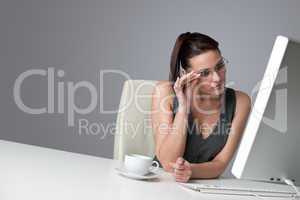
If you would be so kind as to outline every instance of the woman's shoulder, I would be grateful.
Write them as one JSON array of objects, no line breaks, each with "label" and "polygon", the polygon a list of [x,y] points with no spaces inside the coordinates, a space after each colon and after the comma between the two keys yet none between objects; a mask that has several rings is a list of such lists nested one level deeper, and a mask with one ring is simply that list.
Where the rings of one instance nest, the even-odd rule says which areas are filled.
[{"label": "woman's shoulder", "polygon": [[168,88],[172,88],[173,87],[173,83],[171,81],[167,80],[161,80],[157,81],[157,82],[155,86],[157,87]]},{"label": "woman's shoulder", "polygon": [[237,112],[242,111],[250,110],[251,108],[251,99],[248,94],[242,91],[238,90],[234,90],[236,99],[236,110]]},{"label": "woman's shoulder", "polygon": [[235,88],[226,87],[226,94],[229,95],[233,96],[234,95],[236,100],[239,101],[245,102],[247,103],[251,103],[251,99],[248,94],[242,91],[234,89]]},{"label": "woman's shoulder", "polygon": [[155,92],[158,92],[163,95],[165,94],[166,95],[174,94],[173,83],[171,81],[165,80],[160,80],[162,81],[158,81],[155,85]]},{"label": "woman's shoulder", "polygon": [[251,104],[251,100],[250,96],[246,93],[242,91],[238,90],[235,90],[236,97],[237,101],[248,104]]}]

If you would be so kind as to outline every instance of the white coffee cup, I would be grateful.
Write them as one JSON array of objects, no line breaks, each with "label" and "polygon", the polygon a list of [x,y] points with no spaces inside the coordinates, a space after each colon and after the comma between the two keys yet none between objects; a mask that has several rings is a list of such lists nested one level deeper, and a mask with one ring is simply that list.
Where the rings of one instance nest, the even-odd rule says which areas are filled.
[{"label": "white coffee cup", "polygon": [[157,161],[153,161],[153,158],[147,156],[136,154],[132,154],[128,155],[125,155],[124,166],[127,171],[133,173],[140,175],[146,175],[147,173],[156,171],[159,167],[159,163]]}]

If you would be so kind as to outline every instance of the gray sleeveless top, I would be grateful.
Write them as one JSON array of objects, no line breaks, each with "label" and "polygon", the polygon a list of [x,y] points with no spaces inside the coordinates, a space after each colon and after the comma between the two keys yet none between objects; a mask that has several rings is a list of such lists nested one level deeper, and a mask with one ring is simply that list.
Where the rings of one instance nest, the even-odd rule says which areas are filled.
[{"label": "gray sleeveless top", "polygon": [[[183,157],[186,160],[191,163],[200,163],[210,161],[220,152],[226,143],[235,111],[236,104],[236,100],[235,91],[230,88],[226,88],[225,93],[224,103],[221,112],[220,117],[212,133],[208,137],[204,139],[201,134],[198,130],[196,120],[195,122],[191,113],[189,113],[188,118],[187,136],[186,140],[185,151]],[[174,117],[176,113],[178,106],[178,101],[175,95],[173,102],[173,111]],[[159,162],[156,156],[153,159]]]}]

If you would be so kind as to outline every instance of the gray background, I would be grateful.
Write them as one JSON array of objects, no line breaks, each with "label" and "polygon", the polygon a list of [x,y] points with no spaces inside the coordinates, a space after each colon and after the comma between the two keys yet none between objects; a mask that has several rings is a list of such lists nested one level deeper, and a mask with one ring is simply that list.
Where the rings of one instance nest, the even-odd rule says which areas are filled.
[{"label": "gray background", "polygon": [[[144,0],[50,0],[1,0],[0,5],[0,63],[1,67],[0,80],[1,97],[0,108],[0,139],[8,140],[54,148],[69,151],[105,157],[113,157],[113,135],[109,134],[101,140],[101,134],[95,135],[79,135],[75,127],[68,127],[66,114],[54,114],[30,115],[23,112],[15,105],[13,98],[13,85],[18,75],[29,69],[45,69],[52,67],[65,70],[65,77],[58,80],[65,82],[71,81],[76,82],[83,80],[93,83],[99,91],[99,70],[110,69],[121,70],[129,74],[131,79],[140,79],[159,80],[168,78],[170,52],[178,34],[188,31],[197,31],[210,35],[220,42],[222,53],[231,62],[228,71],[228,80],[235,82],[232,87],[245,91],[250,95],[253,88],[262,76],[270,54],[275,37],[280,34],[300,39],[300,1],[294,0],[241,0],[211,1],[189,0],[148,1]],[[38,107],[47,105],[47,83],[45,77],[34,77],[25,82],[22,88],[22,97],[27,104]],[[118,108],[121,90],[125,78],[117,75],[110,75],[105,77],[102,87],[104,109],[109,110]],[[90,114],[82,116],[76,114],[76,119],[83,118],[106,125],[116,122],[116,114],[102,114],[97,109]],[[76,93],[76,103],[84,108],[90,100],[87,91],[83,90]]]}]

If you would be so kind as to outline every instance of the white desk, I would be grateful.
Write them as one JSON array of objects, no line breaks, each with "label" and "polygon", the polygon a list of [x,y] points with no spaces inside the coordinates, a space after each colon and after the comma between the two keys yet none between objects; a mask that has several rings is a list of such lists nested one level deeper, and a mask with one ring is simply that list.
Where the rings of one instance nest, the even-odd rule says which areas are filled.
[{"label": "white desk", "polygon": [[119,165],[119,161],[67,152],[40,147],[4,141],[0,140],[0,200],[19,200],[23,199],[30,200],[80,200],[85,199],[90,200],[111,199],[136,200],[134,199],[165,200],[170,199],[174,200],[178,199],[182,200],[191,199],[226,199],[230,200],[239,199],[258,199],[254,197],[228,196],[205,194],[185,189],[178,185],[170,174],[163,172],[160,178],[152,181],[141,181],[129,179],[116,174],[114,168]]}]

